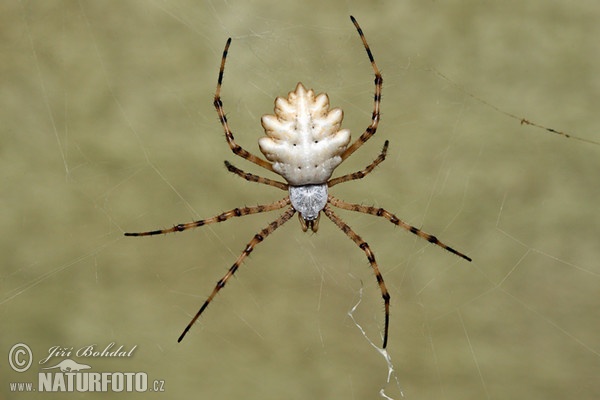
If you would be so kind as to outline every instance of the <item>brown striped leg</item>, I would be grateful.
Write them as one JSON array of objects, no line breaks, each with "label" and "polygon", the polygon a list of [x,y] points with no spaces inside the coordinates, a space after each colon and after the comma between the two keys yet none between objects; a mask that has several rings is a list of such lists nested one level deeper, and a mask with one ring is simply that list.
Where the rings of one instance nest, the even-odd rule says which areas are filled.
[{"label": "brown striped leg", "polygon": [[223,78],[226,59],[229,47],[231,43],[231,37],[227,41],[223,52],[216,91],[214,98],[214,106],[219,116],[219,119],[223,127],[226,139],[233,153],[254,163],[272,172],[273,170],[271,163],[256,156],[244,149],[234,141],[234,137],[229,127],[220,95]]},{"label": "brown striped leg", "polygon": [[382,208],[375,208],[375,207],[349,203],[334,197],[330,195],[328,199],[328,203],[336,207],[343,209],[372,215],[382,217],[394,224],[426,240],[431,243],[436,245],[468,261],[472,261],[471,258],[439,241],[436,237],[404,222],[394,215]]},{"label": "brown striped leg", "polygon": [[368,174],[374,170],[379,164],[385,160],[386,154],[389,143],[386,139],[382,150],[378,157],[369,165],[363,170],[332,179],[327,182],[329,188],[340,183],[346,182],[350,181],[364,178]]},{"label": "brown striped leg", "polygon": [[328,205],[325,205],[323,211],[328,218],[333,222],[360,248],[364,251],[373,270],[381,291],[385,306],[385,324],[384,331],[383,348],[386,348],[387,344],[389,327],[389,312],[390,296],[385,285],[384,280],[380,272],[373,253],[367,243],[358,235],[330,209]]},{"label": "brown striped leg", "polygon": [[231,172],[239,176],[248,181],[260,183],[275,187],[284,190],[288,190],[288,184],[281,182],[273,180],[249,173],[247,173],[240,169],[234,166],[227,161],[224,161],[226,168]]},{"label": "brown striped leg", "polygon": [[256,245],[261,242],[269,235],[279,227],[289,220],[296,211],[291,207],[276,220],[272,222],[253,237],[228,271],[217,283],[210,295],[190,322],[186,327],[178,339],[178,342],[181,342],[187,333],[209,304],[220,290],[224,287],[227,282],[234,274],[241,265],[244,260],[253,250]]},{"label": "brown striped leg", "polygon": [[351,16],[351,19],[359,34],[372,66],[375,76],[374,84],[375,82],[374,106],[371,121],[371,123],[360,137],[342,153],[341,157],[343,161],[347,158],[371,137],[374,135],[377,129],[380,118],[380,108],[382,85],[383,80],[380,72],[376,65],[374,58],[361,28],[355,18]]},{"label": "brown striped leg", "polygon": [[237,208],[227,211],[213,217],[187,223],[178,224],[169,229],[165,229],[133,233],[124,233],[125,236],[148,236],[175,232],[179,232],[190,229],[214,223],[222,222],[234,217],[239,217],[247,215],[271,211],[280,209],[290,204],[289,196],[283,199],[267,205],[261,205],[249,207]]}]

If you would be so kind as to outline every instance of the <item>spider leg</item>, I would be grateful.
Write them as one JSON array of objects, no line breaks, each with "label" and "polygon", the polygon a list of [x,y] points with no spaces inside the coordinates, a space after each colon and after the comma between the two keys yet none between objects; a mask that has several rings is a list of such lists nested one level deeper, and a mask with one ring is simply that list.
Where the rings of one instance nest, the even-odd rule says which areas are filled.
[{"label": "spider leg", "polygon": [[328,188],[341,183],[350,181],[364,178],[368,174],[374,170],[379,164],[385,160],[386,154],[389,143],[386,139],[382,150],[378,157],[369,165],[365,169],[349,174],[332,179],[327,182]]},{"label": "spider leg", "polygon": [[223,127],[226,139],[233,153],[268,170],[274,172],[271,163],[260,158],[247,151],[244,149],[234,141],[234,137],[227,120],[220,95],[224,73],[225,64],[229,46],[231,43],[231,38],[229,38],[226,43],[223,53],[219,73],[217,86],[213,104],[219,116],[219,119]]},{"label": "spider leg", "polygon": [[291,203],[288,196],[284,198],[271,204],[239,208],[233,209],[207,219],[200,220],[187,223],[178,224],[168,229],[163,229],[143,232],[131,233],[124,233],[125,236],[147,236],[179,232],[198,227],[214,223],[222,222],[234,217],[238,217],[281,209]]},{"label": "spider leg", "polygon": [[373,270],[381,291],[385,306],[385,323],[383,344],[383,348],[386,348],[387,344],[389,327],[389,312],[390,296],[376,262],[374,253],[371,250],[368,244],[357,234],[331,210],[328,205],[325,205],[323,211],[327,217],[345,233],[358,247],[364,251]]},{"label": "spider leg", "polygon": [[178,342],[181,342],[187,333],[209,304],[220,290],[224,287],[227,282],[234,274],[241,265],[244,260],[253,250],[256,245],[264,240],[269,235],[279,227],[289,220],[296,211],[291,207],[276,220],[272,222],[253,237],[228,271],[217,283],[212,292],[203,304],[199,310],[184,330],[178,339]]},{"label": "spider leg", "polygon": [[427,233],[416,227],[412,226],[401,220],[393,214],[382,208],[377,208],[375,207],[349,203],[334,197],[330,195],[328,199],[328,203],[336,207],[343,209],[372,215],[382,217],[394,224],[426,240],[431,243],[436,245],[470,262],[473,260],[464,254],[445,244],[438,240],[436,236]]},{"label": "spider leg", "polygon": [[375,76],[374,84],[375,82],[374,106],[371,121],[371,123],[357,140],[342,153],[341,158],[344,160],[360,147],[375,134],[377,129],[380,118],[380,107],[382,87],[383,80],[380,71],[376,65],[375,61],[363,32],[355,18],[351,15],[350,17],[359,34],[372,66]]},{"label": "spider leg", "polygon": [[249,173],[247,173],[240,169],[234,166],[227,161],[224,161],[226,168],[231,172],[239,176],[248,181],[260,183],[275,187],[284,190],[288,191],[288,184],[263,177]]}]

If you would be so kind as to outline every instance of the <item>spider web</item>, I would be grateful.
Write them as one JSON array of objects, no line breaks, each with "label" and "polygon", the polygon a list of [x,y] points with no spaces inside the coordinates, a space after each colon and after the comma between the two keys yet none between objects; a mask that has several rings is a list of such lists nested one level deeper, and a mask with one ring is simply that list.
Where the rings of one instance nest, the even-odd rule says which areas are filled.
[{"label": "spider web", "polygon": [[[38,360],[52,345],[77,348],[90,344],[138,346],[134,358],[85,360],[96,371],[146,371],[151,379],[162,379],[171,397],[232,398],[442,398],[587,398],[599,397],[600,343],[598,337],[600,271],[598,261],[599,136],[595,117],[599,83],[596,45],[598,10],[594,3],[538,0],[523,4],[466,2],[442,5],[413,1],[368,6],[357,2],[279,6],[259,0],[250,2],[121,2],[107,7],[87,1],[49,5],[27,1],[5,5],[1,27],[4,48],[2,115],[3,227],[0,309],[5,323],[0,346],[5,361],[13,343],[29,343]],[[238,206],[268,203],[283,196],[282,191],[242,181],[224,170],[223,159],[249,172],[269,176],[230,153],[211,104],[222,48],[228,35],[233,37],[223,88],[225,107],[238,143],[256,153],[262,113],[271,112],[273,99],[290,91],[298,81],[329,94],[333,105],[345,109],[345,125],[356,138],[368,124],[372,108],[372,71],[349,17],[352,13],[361,24],[384,76],[382,119],[377,135],[338,168],[340,174],[361,169],[376,157],[385,139],[391,140],[387,160],[363,181],[336,186],[332,192],[343,200],[380,206],[474,258],[470,264],[374,217],[340,212],[343,219],[372,246],[392,297],[390,335],[387,353],[380,352],[383,312],[379,290],[363,252],[325,219],[317,234],[304,234],[292,220],[259,245],[181,344],[175,342],[185,324],[254,234],[279,214],[246,217],[180,234],[138,239],[121,237],[123,232],[163,227],[213,215]],[[26,373],[2,373],[0,393],[11,399],[8,382],[37,379],[38,365]],[[551,130],[520,123],[522,118]]]}]

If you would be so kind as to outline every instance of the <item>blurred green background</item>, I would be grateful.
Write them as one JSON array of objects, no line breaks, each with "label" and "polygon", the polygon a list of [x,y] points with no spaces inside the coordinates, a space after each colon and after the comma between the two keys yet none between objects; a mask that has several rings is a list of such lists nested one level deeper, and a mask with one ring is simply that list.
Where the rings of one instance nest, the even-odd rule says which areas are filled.
[{"label": "blurred green background", "polygon": [[[53,345],[77,348],[91,344],[137,346],[132,359],[72,359],[91,365],[93,371],[145,371],[151,379],[163,379],[169,398],[321,399],[376,398],[381,388],[392,398],[444,399],[525,398],[531,399],[598,398],[600,394],[600,294],[599,197],[600,146],[571,140],[529,127],[473,99],[430,70],[435,68],[469,91],[510,113],[599,142],[597,107],[600,99],[600,5],[595,1],[335,1],[275,2],[239,1],[4,2],[0,8],[1,61],[0,214],[3,235],[0,280],[0,398],[89,398],[91,394],[11,394],[8,382],[37,381],[38,363]],[[222,96],[237,142],[257,154],[261,114],[272,112],[274,97],[285,95],[299,82],[330,95],[331,103],[345,110],[344,126],[356,137],[367,127],[372,109],[373,75],[359,38],[348,17],[352,13],[360,22],[384,77],[382,120],[377,135],[338,168],[337,175],[361,169],[377,156],[385,139],[391,140],[388,159],[367,179],[334,187],[332,193],[345,200],[384,207],[474,258],[470,264],[374,217],[343,212],[338,213],[372,246],[392,297],[389,350],[395,370],[390,383],[386,383],[387,366],[346,313],[362,299],[354,316],[373,342],[380,346],[384,312],[380,292],[363,252],[325,218],[317,234],[303,234],[295,218],[260,244],[180,345],[175,339],[252,236],[279,214],[251,216],[183,233],[149,238],[124,238],[122,232],[155,229],[210,216],[238,206],[268,203],[285,195],[276,189],[243,181],[225,170],[223,159],[249,172],[273,176],[234,156],[227,147],[212,102],[222,49],[228,36],[233,37]],[[26,342],[35,354],[33,368],[20,375],[5,363],[12,344]],[[143,393],[127,396],[144,399],[153,394]]]}]

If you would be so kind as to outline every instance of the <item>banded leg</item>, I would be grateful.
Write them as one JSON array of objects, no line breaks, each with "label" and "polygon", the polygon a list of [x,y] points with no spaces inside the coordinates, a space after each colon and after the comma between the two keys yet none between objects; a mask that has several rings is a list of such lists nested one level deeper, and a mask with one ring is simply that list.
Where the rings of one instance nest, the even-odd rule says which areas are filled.
[{"label": "banded leg", "polygon": [[372,115],[371,123],[357,140],[342,153],[341,157],[343,161],[350,156],[355,151],[373,136],[376,132],[380,118],[380,107],[382,87],[383,80],[380,71],[376,65],[375,61],[363,32],[355,18],[351,15],[350,17],[362,41],[372,66],[375,76],[375,81],[374,107]]},{"label": "banded leg", "polygon": [[343,209],[372,215],[382,217],[394,224],[426,240],[431,243],[436,245],[470,262],[473,260],[464,254],[445,244],[440,241],[434,236],[423,231],[416,227],[410,225],[401,220],[393,214],[382,208],[375,208],[375,207],[349,203],[334,197],[330,195],[328,199],[328,203],[336,207]]},{"label": "banded leg", "polygon": [[226,139],[233,153],[270,171],[274,172],[271,163],[260,158],[247,151],[235,142],[233,134],[229,127],[227,119],[223,108],[223,104],[220,95],[224,72],[225,65],[228,49],[231,43],[231,38],[229,38],[226,43],[223,53],[219,73],[217,86],[213,104],[219,116],[219,119],[223,127]]},{"label": "banded leg", "polygon": [[387,345],[389,326],[389,312],[390,296],[376,262],[375,257],[368,244],[358,235],[330,209],[328,205],[325,205],[323,211],[327,217],[341,229],[358,247],[364,251],[373,270],[381,291],[385,307],[385,324],[384,331],[383,348],[385,349]]},{"label": "banded leg", "polygon": [[125,236],[148,236],[175,232],[179,232],[214,223],[222,222],[234,217],[238,217],[281,209],[282,208],[290,204],[289,196],[283,199],[267,205],[261,205],[249,207],[237,208],[227,211],[213,217],[187,223],[178,224],[169,229],[165,229],[133,233],[124,233]]},{"label": "banded leg", "polygon": [[226,284],[229,278],[231,278],[240,266],[244,260],[253,250],[256,245],[264,240],[269,235],[279,227],[289,220],[296,211],[291,207],[276,220],[272,222],[265,228],[255,235],[227,272],[217,283],[210,295],[190,322],[186,327],[178,339],[178,342],[181,342],[187,333],[206,308],[216,295]]},{"label": "banded leg", "polygon": [[249,173],[247,173],[240,169],[234,166],[227,161],[224,161],[226,168],[231,172],[239,176],[248,181],[260,183],[275,187],[284,190],[288,191],[288,184],[263,177]]},{"label": "banded leg", "polygon": [[341,183],[350,181],[364,178],[368,174],[374,170],[379,164],[385,160],[386,154],[389,143],[386,139],[382,150],[378,157],[369,165],[363,170],[332,179],[327,182],[328,188]]}]

